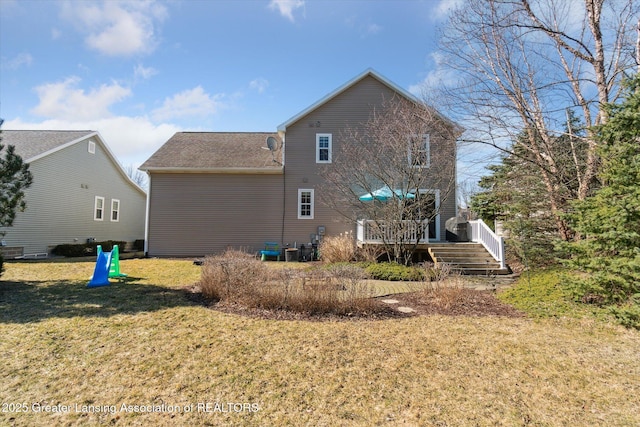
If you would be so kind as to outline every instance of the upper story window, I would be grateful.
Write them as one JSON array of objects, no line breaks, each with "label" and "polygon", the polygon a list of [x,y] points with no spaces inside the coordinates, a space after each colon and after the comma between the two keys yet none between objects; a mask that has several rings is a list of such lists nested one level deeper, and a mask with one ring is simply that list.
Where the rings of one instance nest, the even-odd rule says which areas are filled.
[{"label": "upper story window", "polygon": [[320,134],[316,134],[316,163],[331,163],[332,159],[332,134],[322,134],[318,133]]},{"label": "upper story window", "polygon": [[98,221],[102,221],[104,218],[104,201],[105,201],[104,197],[97,196],[95,197],[94,208],[94,220]]},{"label": "upper story window", "polygon": [[111,204],[111,221],[113,222],[117,222],[119,221],[119,217],[120,201],[117,199],[112,199]]},{"label": "upper story window", "polygon": [[423,135],[413,135],[409,137],[408,152],[408,160],[410,165],[416,167],[424,167],[426,168],[430,166],[430,137],[428,133]]},{"label": "upper story window", "polygon": [[88,142],[88,152],[91,154],[95,154],[95,152],[96,146],[94,141],[90,140]]},{"label": "upper story window", "polygon": [[314,219],[314,189],[298,189],[298,219]]}]

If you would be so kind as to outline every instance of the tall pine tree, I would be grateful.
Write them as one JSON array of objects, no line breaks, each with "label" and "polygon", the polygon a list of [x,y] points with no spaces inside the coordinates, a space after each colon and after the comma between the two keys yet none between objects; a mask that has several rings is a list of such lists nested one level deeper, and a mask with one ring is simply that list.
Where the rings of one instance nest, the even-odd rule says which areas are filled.
[{"label": "tall pine tree", "polygon": [[626,311],[617,311],[618,316],[626,319],[626,323],[640,325],[640,73],[627,82],[624,101],[619,104],[610,104],[605,107],[610,117],[608,122],[596,129],[598,138],[603,145],[600,151],[601,163],[599,177],[603,185],[594,195],[574,204],[574,210],[569,216],[570,223],[581,239],[569,245],[571,256],[570,265],[589,274],[584,278],[573,281],[577,294],[583,301],[623,305]]},{"label": "tall pine tree", "polygon": [[[23,162],[22,158],[15,153],[15,147],[10,145],[5,147],[1,142],[1,128],[3,120],[0,118],[0,223],[0,227],[12,227],[17,210],[23,210],[27,207],[24,199],[25,195],[24,190],[30,186],[32,182],[32,175],[29,169],[29,165]],[[0,254],[0,275],[3,270],[3,259],[1,251]],[[1,233],[3,237],[6,231]]]}]

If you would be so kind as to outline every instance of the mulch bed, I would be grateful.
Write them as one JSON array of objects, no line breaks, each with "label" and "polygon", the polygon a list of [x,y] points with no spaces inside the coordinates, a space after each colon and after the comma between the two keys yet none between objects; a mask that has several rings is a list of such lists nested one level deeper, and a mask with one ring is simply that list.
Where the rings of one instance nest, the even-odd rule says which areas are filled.
[{"label": "mulch bed", "polygon": [[[200,303],[221,312],[254,318],[275,320],[330,321],[375,320],[396,319],[429,315],[464,316],[480,317],[489,316],[496,316],[516,318],[525,317],[523,313],[497,299],[495,291],[482,291],[464,288],[448,298],[444,302],[442,295],[419,292],[399,294],[376,298],[375,308],[372,312],[364,313],[350,313],[345,315],[329,314],[303,313],[284,310],[273,310],[257,308],[249,308],[241,305],[223,301],[212,302],[205,299],[196,286],[185,288],[190,300]],[[398,307],[409,307],[415,311],[409,313],[404,313],[397,310]],[[387,298],[399,301],[395,304],[389,304],[382,302]]]}]

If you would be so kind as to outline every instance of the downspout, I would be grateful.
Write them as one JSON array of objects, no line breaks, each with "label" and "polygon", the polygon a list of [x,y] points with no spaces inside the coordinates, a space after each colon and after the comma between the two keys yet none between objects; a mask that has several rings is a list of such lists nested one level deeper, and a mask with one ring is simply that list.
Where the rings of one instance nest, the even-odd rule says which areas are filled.
[{"label": "downspout", "polygon": [[282,176],[283,174],[282,183],[282,195],[283,199],[282,210],[281,236],[280,243],[280,247],[284,249],[284,232],[285,226],[286,204],[286,170],[285,163],[286,165],[285,156],[285,135],[283,132],[282,139]]},{"label": "downspout", "polygon": [[144,238],[144,256],[146,257],[150,256],[148,254],[149,248],[148,250],[149,240],[149,229],[150,207],[151,190],[152,186],[151,175],[149,171],[146,171],[148,178],[148,189],[146,201],[145,229]]}]

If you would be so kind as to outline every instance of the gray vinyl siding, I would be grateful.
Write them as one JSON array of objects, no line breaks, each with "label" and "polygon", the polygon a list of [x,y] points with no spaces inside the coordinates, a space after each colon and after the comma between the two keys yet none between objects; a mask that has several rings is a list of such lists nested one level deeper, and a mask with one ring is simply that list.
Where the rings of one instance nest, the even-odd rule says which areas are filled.
[{"label": "gray vinyl siding", "polygon": [[[7,233],[4,238],[7,246],[23,246],[25,254],[46,252],[53,246],[65,243],[83,243],[90,237],[99,240],[121,240],[129,242],[144,238],[144,230],[146,195],[125,177],[107,155],[101,144],[94,138],[96,145],[95,155],[88,152],[88,140],[84,140],[35,160],[30,163],[30,170],[33,176],[33,184],[26,192],[27,210],[17,214],[13,227],[5,229]],[[94,221],[94,203],[97,195],[105,198],[104,221]],[[110,220],[111,199],[118,199],[120,203],[120,217],[118,223]]]},{"label": "gray vinyl siding", "polygon": [[264,242],[271,241],[281,243],[282,230],[283,182],[283,175],[215,174],[199,173],[195,174],[165,173],[152,173],[150,183],[149,225],[148,236],[148,252],[150,256],[198,257],[222,252],[228,248],[241,249],[254,254],[264,248]]},{"label": "gray vinyl siding", "polygon": [[[356,225],[347,221],[341,216],[319,202],[322,180],[318,173],[318,164],[316,164],[316,133],[332,133],[332,144],[334,156],[339,149],[341,133],[347,124],[355,126],[366,122],[374,109],[379,108],[384,100],[389,100],[398,95],[392,89],[370,75],[287,127],[285,139],[285,169],[286,183],[285,243],[308,243],[311,233],[317,233],[317,226],[326,226],[326,235],[335,235],[353,230],[355,236]],[[314,219],[297,219],[297,195],[300,188],[315,189],[315,206]],[[444,223],[448,217],[455,216],[455,191],[446,198],[442,190],[440,225],[440,239],[444,240],[445,234]],[[449,158],[451,170],[455,177],[455,144],[449,144],[446,149],[451,151]],[[432,158],[443,158],[437,152],[438,148],[436,140],[431,142]]]}]

